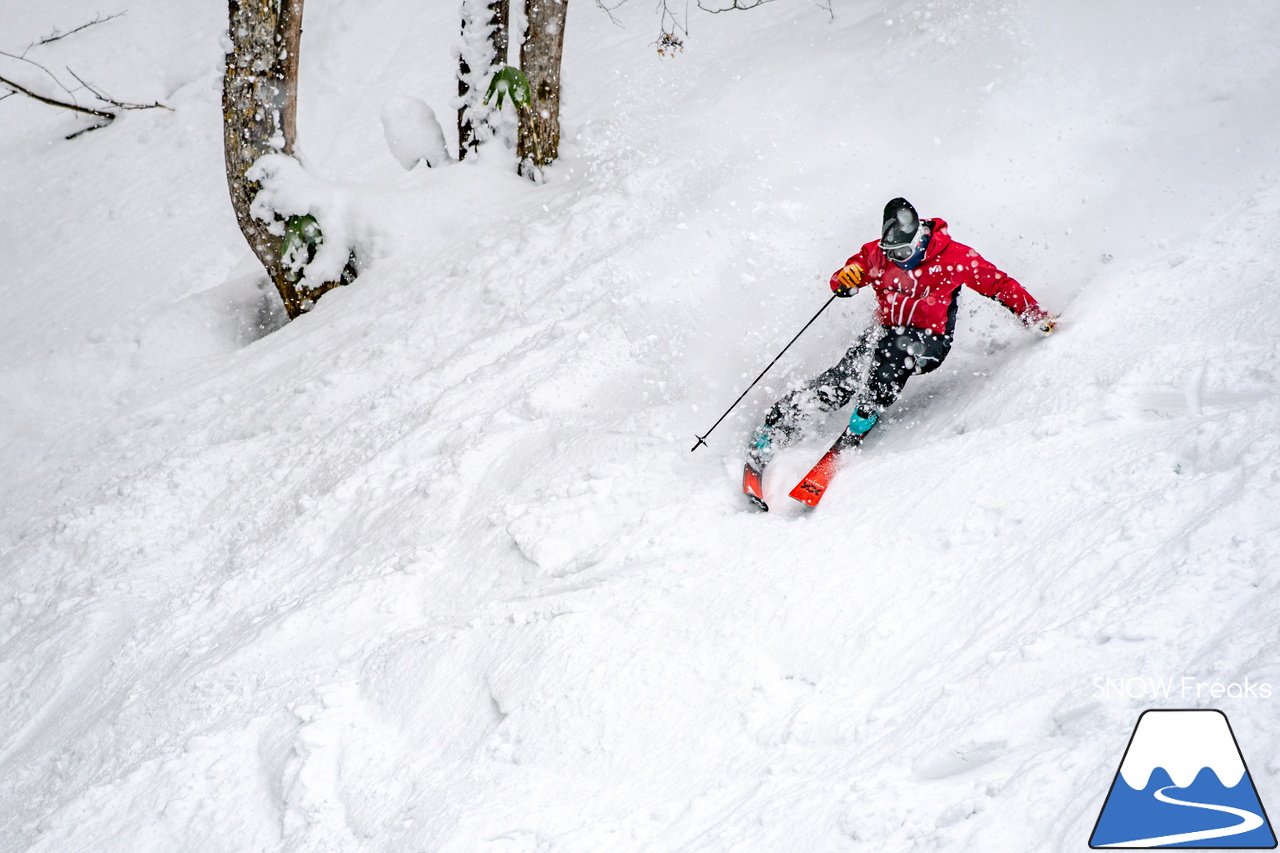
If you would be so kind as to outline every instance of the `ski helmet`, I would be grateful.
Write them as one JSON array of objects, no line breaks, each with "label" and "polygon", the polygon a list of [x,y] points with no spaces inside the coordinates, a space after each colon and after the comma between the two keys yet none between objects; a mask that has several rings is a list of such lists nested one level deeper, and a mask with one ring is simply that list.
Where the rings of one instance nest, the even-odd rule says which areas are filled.
[{"label": "ski helmet", "polygon": [[882,221],[882,237],[879,244],[881,249],[891,260],[904,261],[910,258],[918,248],[928,229],[922,228],[916,209],[904,198],[899,197],[892,200],[885,205]]}]

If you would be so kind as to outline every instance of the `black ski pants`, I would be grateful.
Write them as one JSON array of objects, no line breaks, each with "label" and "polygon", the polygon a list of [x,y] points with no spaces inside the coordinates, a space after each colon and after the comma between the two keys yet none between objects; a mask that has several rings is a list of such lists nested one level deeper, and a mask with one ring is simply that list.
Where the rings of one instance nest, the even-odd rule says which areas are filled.
[{"label": "black ski pants", "polygon": [[766,416],[765,422],[785,444],[798,439],[805,423],[816,413],[837,410],[854,400],[862,416],[877,414],[896,400],[910,376],[926,374],[939,367],[951,349],[953,337],[949,334],[942,335],[911,327],[893,327],[876,324],[867,329],[839,362],[778,401]]}]

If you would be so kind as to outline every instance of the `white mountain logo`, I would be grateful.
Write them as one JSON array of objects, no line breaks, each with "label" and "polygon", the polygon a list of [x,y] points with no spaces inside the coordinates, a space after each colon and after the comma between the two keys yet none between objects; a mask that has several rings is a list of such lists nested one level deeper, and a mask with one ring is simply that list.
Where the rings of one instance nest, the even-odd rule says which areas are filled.
[{"label": "white mountain logo", "polygon": [[1278,844],[1226,717],[1220,710],[1190,710],[1148,710],[1140,716],[1091,837],[1090,848],[1152,848],[1175,847],[1246,849],[1273,849]]}]

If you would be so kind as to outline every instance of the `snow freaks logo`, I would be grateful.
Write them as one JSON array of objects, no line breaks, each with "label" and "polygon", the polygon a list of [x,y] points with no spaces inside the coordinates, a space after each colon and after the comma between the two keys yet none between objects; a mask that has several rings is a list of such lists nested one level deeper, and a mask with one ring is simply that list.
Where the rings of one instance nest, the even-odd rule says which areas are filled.
[{"label": "snow freaks logo", "polygon": [[1202,682],[1189,676],[1178,678],[1131,677],[1127,678],[1094,678],[1094,698],[1101,699],[1116,698],[1139,699],[1167,699],[1178,697],[1185,700],[1218,699],[1225,697],[1235,699],[1272,699],[1274,692],[1271,684],[1252,682],[1246,678],[1243,683]]},{"label": "snow freaks logo", "polygon": [[1225,714],[1216,710],[1147,710],[1139,718],[1090,839],[1090,848],[1151,848],[1174,847],[1250,849],[1274,849],[1278,844]]}]

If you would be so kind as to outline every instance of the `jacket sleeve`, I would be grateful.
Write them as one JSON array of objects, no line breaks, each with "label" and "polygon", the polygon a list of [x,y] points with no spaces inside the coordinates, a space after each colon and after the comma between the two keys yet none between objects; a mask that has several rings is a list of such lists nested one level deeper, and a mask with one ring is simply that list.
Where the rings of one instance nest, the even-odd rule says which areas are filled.
[{"label": "jacket sleeve", "polygon": [[971,248],[965,247],[963,263],[968,267],[971,280],[967,283],[975,291],[1002,304],[1018,317],[1023,322],[1029,324],[1045,316],[1045,312],[1041,309],[1037,302],[1020,283],[999,269]]}]

